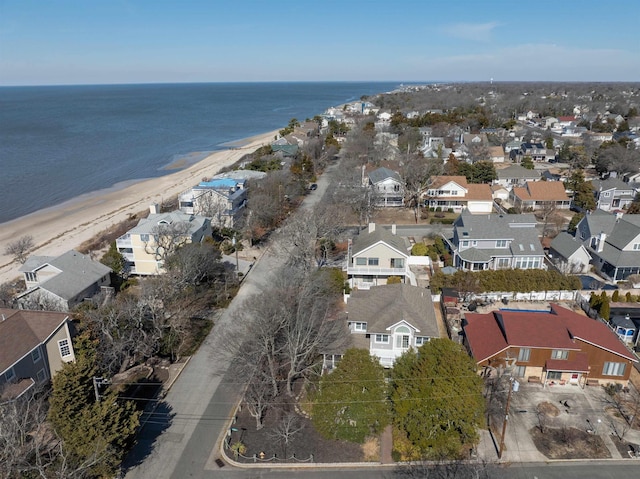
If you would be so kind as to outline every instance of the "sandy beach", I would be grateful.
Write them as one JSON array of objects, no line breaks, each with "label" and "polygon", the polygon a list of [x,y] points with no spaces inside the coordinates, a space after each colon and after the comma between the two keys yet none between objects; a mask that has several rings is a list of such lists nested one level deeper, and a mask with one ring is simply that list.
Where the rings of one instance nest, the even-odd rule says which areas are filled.
[{"label": "sandy beach", "polygon": [[221,169],[235,163],[243,156],[272,141],[277,132],[276,130],[228,144],[230,149],[216,152],[187,168],[165,176],[134,182],[122,187],[113,188],[80,196],[64,203],[38,211],[21,218],[0,224],[0,283],[15,279],[21,274],[17,271],[21,265],[4,253],[7,244],[25,235],[32,235],[36,247],[29,253],[34,255],[57,256],[71,249],[76,248],[99,233],[137,213],[144,211],[152,203],[160,203],[175,196],[200,182],[203,177],[213,176]]}]

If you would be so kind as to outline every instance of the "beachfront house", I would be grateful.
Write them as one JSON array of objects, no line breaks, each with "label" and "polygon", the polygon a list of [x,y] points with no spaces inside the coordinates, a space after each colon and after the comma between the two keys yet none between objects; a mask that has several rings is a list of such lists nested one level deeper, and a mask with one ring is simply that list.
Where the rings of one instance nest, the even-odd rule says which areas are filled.
[{"label": "beachfront house", "polygon": [[17,398],[31,388],[49,380],[62,368],[63,364],[75,360],[70,329],[71,320],[67,313],[47,311],[32,311],[9,309],[0,309],[0,402]]},{"label": "beachfront house", "polygon": [[158,205],[150,205],[151,214],[146,218],[141,219],[138,225],[116,240],[117,249],[126,261],[126,268],[130,274],[139,275],[155,275],[164,272],[164,262],[167,256],[171,254],[179,247],[189,243],[201,243],[212,234],[210,219],[203,216],[188,214],[178,210],[165,213],[158,212]]},{"label": "beachfront house", "polygon": [[15,301],[20,309],[44,309],[54,311],[68,311],[86,299],[93,297],[103,289],[110,287],[110,278],[111,268],[93,260],[87,255],[83,255],[73,249],[57,257],[41,256],[30,256],[19,270],[23,275],[27,289],[22,293],[16,296]]},{"label": "beachfront house", "polygon": [[246,179],[222,178],[217,178],[204,181],[180,194],[178,199],[180,211],[186,214],[203,216],[211,219],[212,226],[223,228],[234,228],[239,222],[247,202]]}]

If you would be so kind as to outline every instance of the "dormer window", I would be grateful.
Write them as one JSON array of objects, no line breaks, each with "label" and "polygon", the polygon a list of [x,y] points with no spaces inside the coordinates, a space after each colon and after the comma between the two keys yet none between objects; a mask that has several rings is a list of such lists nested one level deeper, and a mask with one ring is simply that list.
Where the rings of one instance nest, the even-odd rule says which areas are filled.
[{"label": "dormer window", "polygon": [[25,278],[27,282],[37,282],[37,273],[35,272],[25,272]]}]

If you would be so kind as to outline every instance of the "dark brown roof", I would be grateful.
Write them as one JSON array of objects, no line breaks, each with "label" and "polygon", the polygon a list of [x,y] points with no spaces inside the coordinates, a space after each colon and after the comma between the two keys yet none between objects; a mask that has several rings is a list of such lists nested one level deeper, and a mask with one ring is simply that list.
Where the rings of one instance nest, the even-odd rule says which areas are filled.
[{"label": "dark brown roof", "polygon": [[69,318],[67,313],[43,311],[0,309],[0,373],[4,372],[39,345],[43,343]]}]

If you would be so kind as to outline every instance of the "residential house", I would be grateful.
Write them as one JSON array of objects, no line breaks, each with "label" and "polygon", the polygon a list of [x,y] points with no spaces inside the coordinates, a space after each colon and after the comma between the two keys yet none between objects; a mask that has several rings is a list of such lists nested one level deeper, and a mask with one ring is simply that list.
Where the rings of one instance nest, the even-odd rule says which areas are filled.
[{"label": "residential house", "polygon": [[42,384],[49,380],[62,368],[63,364],[75,360],[70,331],[70,319],[68,314],[60,312],[0,309],[0,400],[15,399],[35,385]]},{"label": "residential house", "polygon": [[484,375],[493,375],[506,369],[512,376],[542,383],[546,386],[571,384],[584,386],[588,380],[627,385],[632,366],[638,360],[624,345],[610,328],[603,323],[552,303],[550,310],[540,312],[499,310],[484,314],[467,313],[464,327],[465,343]]},{"label": "residential house", "polygon": [[493,200],[490,186],[486,184],[469,184],[464,176],[436,176],[431,178],[431,183],[426,193],[425,206],[432,208],[439,208],[444,211],[451,209],[455,212],[459,212],[463,210],[467,210],[472,213],[482,214],[491,212],[493,208]]},{"label": "residential house", "polygon": [[395,160],[398,156],[400,152],[398,148],[398,134],[382,131],[378,131],[374,138],[374,146],[379,158],[383,158],[387,160]]},{"label": "residential house", "polygon": [[160,214],[156,204],[150,206],[151,214],[146,218],[141,219],[137,225],[115,241],[116,245],[126,262],[126,266],[130,274],[141,275],[155,275],[164,272],[164,261],[167,255],[172,253],[177,248],[189,243],[200,243],[212,235],[211,226],[211,220],[207,217],[189,214],[178,210]]},{"label": "residential house", "polygon": [[465,133],[461,135],[460,142],[465,145],[483,145],[488,146],[489,144],[488,138],[486,133]]},{"label": "residential house", "polygon": [[73,249],[57,257],[43,256],[32,256],[18,269],[23,275],[27,287],[26,291],[16,296],[15,300],[18,306],[23,309],[45,309],[55,311],[68,311],[86,299],[90,298],[100,292],[103,287],[109,287],[111,283],[110,275],[112,269],[100,263],[92,260],[88,255],[83,255]]},{"label": "residential house", "polygon": [[591,257],[585,246],[573,236],[565,232],[561,232],[552,240],[549,249],[549,257],[554,265],[563,273],[568,274],[587,273],[590,269],[590,263]]},{"label": "residential house", "polygon": [[392,170],[385,167],[381,167],[369,172],[367,176],[368,182],[368,187],[372,189],[375,193],[374,197],[377,204],[384,207],[399,207],[404,205],[404,188],[402,179],[398,172]]},{"label": "residential house", "polygon": [[510,193],[510,201],[514,207],[522,211],[537,210],[549,207],[553,207],[557,209],[569,209],[571,202],[565,191],[565,187],[563,182],[526,181],[524,187],[513,187]]},{"label": "residential house", "polygon": [[597,204],[597,208],[606,211],[610,211],[618,209],[625,209],[635,200],[636,190],[633,186],[625,182],[618,178],[611,177],[604,180],[594,180],[591,182],[594,188],[594,193]]},{"label": "residential house", "polygon": [[453,255],[453,265],[461,269],[474,271],[491,269],[491,270],[515,268],[520,269],[544,269],[544,252],[541,245],[536,227],[536,218],[531,214],[509,215],[490,214],[484,215],[472,215],[467,211],[463,211],[454,223],[453,237],[447,240]]},{"label": "residential house", "polygon": [[206,180],[180,194],[178,198],[179,204],[179,210],[186,214],[203,216],[211,219],[211,224],[221,228],[234,228],[242,217],[247,201],[246,179],[222,178],[215,178],[210,180]]},{"label": "residential house", "polygon": [[640,273],[640,215],[623,215],[619,218],[615,215],[597,209],[594,213],[588,214],[578,223],[575,236],[582,241],[592,257],[592,263],[597,271],[606,278],[615,281],[622,281],[631,275]]},{"label": "residential house", "polygon": [[496,163],[503,163],[505,160],[505,154],[504,150],[502,146],[490,146],[489,149],[489,157],[491,162]]},{"label": "residential house", "polygon": [[352,288],[367,289],[372,286],[386,284],[388,278],[392,276],[400,277],[403,283],[416,284],[415,276],[409,268],[409,244],[404,238],[397,235],[395,225],[392,226],[391,231],[372,222],[366,230],[362,230],[357,236],[348,242],[348,249],[346,269],[349,283]]},{"label": "residential house", "polygon": [[494,184],[498,184],[510,189],[514,186],[524,186],[527,181],[539,181],[541,178],[541,173],[537,170],[532,170],[525,168],[518,164],[514,164],[502,169],[498,169],[496,172],[497,178],[493,182]]},{"label": "residential house", "polygon": [[503,186],[499,184],[493,184],[495,185],[491,185],[492,198],[495,200],[500,200],[500,202],[505,201],[507,201],[509,197],[509,190]]},{"label": "residential house", "polygon": [[384,367],[392,367],[396,358],[409,349],[419,347],[433,338],[439,338],[440,336],[430,290],[407,284],[390,284],[392,285],[376,286],[368,290],[354,290],[348,299],[346,307],[347,322],[353,345],[364,349],[368,349],[371,355],[377,357]]},{"label": "residential house", "polygon": [[548,149],[541,143],[526,142],[521,144],[519,149],[510,151],[510,158],[516,162],[521,162],[526,157],[530,157],[533,161],[538,162],[549,161],[555,159],[556,153],[554,149]]}]

